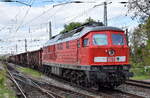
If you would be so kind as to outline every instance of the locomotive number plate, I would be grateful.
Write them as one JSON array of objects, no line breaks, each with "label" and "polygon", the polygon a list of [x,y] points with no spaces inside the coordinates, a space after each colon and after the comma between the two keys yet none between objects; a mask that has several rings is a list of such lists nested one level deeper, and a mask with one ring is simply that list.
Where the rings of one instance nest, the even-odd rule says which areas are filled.
[{"label": "locomotive number plate", "polygon": [[107,62],[114,62],[115,60],[115,58],[113,57],[108,57],[107,60]]},{"label": "locomotive number plate", "polygon": [[125,62],[126,60],[126,56],[118,56],[114,57],[94,57],[94,62]]}]

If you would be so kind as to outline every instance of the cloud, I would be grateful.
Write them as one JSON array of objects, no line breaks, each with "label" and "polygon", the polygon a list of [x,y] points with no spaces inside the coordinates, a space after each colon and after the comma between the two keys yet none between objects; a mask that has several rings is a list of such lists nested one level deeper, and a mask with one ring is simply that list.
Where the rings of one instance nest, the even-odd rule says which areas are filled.
[{"label": "cloud", "polygon": [[[29,49],[30,50],[36,49],[40,47],[49,39],[48,36],[48,25],[49,21],[51,21],[53,34],[54,35],[58,34],[63,28],[64,24],[69,23],[75,21],[83,22],[89,17],[90,17],[98,21],[103,21],[103,6],[98,6],[95,8],[92,7],[95,5],[100,4],[104,2],[104,0],[79,0],[85,2],[90,2],[92,3],[74,4],[69,4],[53,7],[53,4],[48,4],[44,6],[42,4],[38,4],[38,6],[34,6],[30,8],[31,7],[21,5],[4,3],[0,3],[0,39],[6,41],[0,44],[5,48],[1,51],[2,53],[4,49],[9,49],[4,53],[8,53],[11,51],[15,51],[15,47],[17,43],[18,47],[18,51],[20,50],[22,53],[24,50],[24,41],[17,41],[19,40],[23,40],[26,38],[28,39],[29,43]],[[126,1],[128,0],[107,0],[108,2],[110,1],[113,3],[108,5],[108,24],[112,26],[122,27],[128,25],[126,26],[132,27],[136,25],[137,24],[136,22],[131,20],[129,16],[124,16],[127,12],[127,8],[117,2]],[[38,39],[41,41],[34,41],[30,42],[35,39],[38,40]],[[57,0],[56,4],[60,1],[58,0]],[[4,26],[5,28],[1,30]],[[29,27],[30,29],[30,34],[29,31]]]}]

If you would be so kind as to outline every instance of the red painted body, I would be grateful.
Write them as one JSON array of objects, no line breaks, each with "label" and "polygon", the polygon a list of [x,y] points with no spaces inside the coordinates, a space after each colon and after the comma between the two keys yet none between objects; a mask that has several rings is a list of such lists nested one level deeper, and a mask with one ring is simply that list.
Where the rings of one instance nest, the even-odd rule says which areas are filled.
[{"label": "red painted body", "polygon": [[[126,38],[124,34],[124,32],[118,31],[108,30],[104,31],[104,30],[102,31],[93,31],[88,33],[82,37],[78,39],[74,40],[72,40],[65,42],[53,45],[48,46],[43,48],[42,59],[43,62],[55,63],[64,64],[81,65],[87,65],[91,66],[96,65],[96,66],[107,65],[125,65],[129,64],[128,60],[129,56],[129,49],[126,42]],[[93,35],[95,34],[105,34],[107,35],[108,45],[94,45],[92,41],[93,41]],[[112,43],[112,39],[111,35],[114,34],[119,34],[123,35],[124,43],[124,45],[113,45]],[[94,62],[94,57],[107,57],[107,60],[109,56],[110,57],[108,62],[108,59],[107,62]],[[116,56],[126,56],[125,61],[121,62],[116,62],[115,59]],[[87,38],[89,39],[88,46],[83,46],[83,40],[85,39]],[[115,51],[115,54],[112,56],[109,55],[108,52],[111,48],[112,49]]]}]

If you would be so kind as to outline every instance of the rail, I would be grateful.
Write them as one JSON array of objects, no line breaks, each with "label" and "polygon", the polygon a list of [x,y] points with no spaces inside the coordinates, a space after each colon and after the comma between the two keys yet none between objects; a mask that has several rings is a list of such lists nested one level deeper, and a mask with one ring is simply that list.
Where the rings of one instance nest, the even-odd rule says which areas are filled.
[{"label": "rail", "polygon": [[131,79],[127,81],[126,80],[125,84],[136,86],[150,89],[150,82],[148,82],[137,80],[131,80]]},{"label": "rail", "polygon": [[17,82],[11,73],[8,69],[6,69],[9,75],[9,77],[13,82],[16,86],[23,96],[24,98],[28,98],[27,97]]}]

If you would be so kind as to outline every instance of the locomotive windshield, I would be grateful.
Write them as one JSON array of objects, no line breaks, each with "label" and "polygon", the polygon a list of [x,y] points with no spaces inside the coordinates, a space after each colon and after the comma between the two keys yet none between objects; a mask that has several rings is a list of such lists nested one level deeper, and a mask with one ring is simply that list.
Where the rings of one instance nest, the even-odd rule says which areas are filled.
[{"label": "locomotive windshield", "polygon": [[96,34],[94,35],[93,36],[93,44],[96,45],[108,45],[107,36],[106,34]]},{"label": "locomotive windshield", "polygon": [[112,34],[112,41],[113,45],[124,45],[124,42],[123,35],[119,34]]}]

